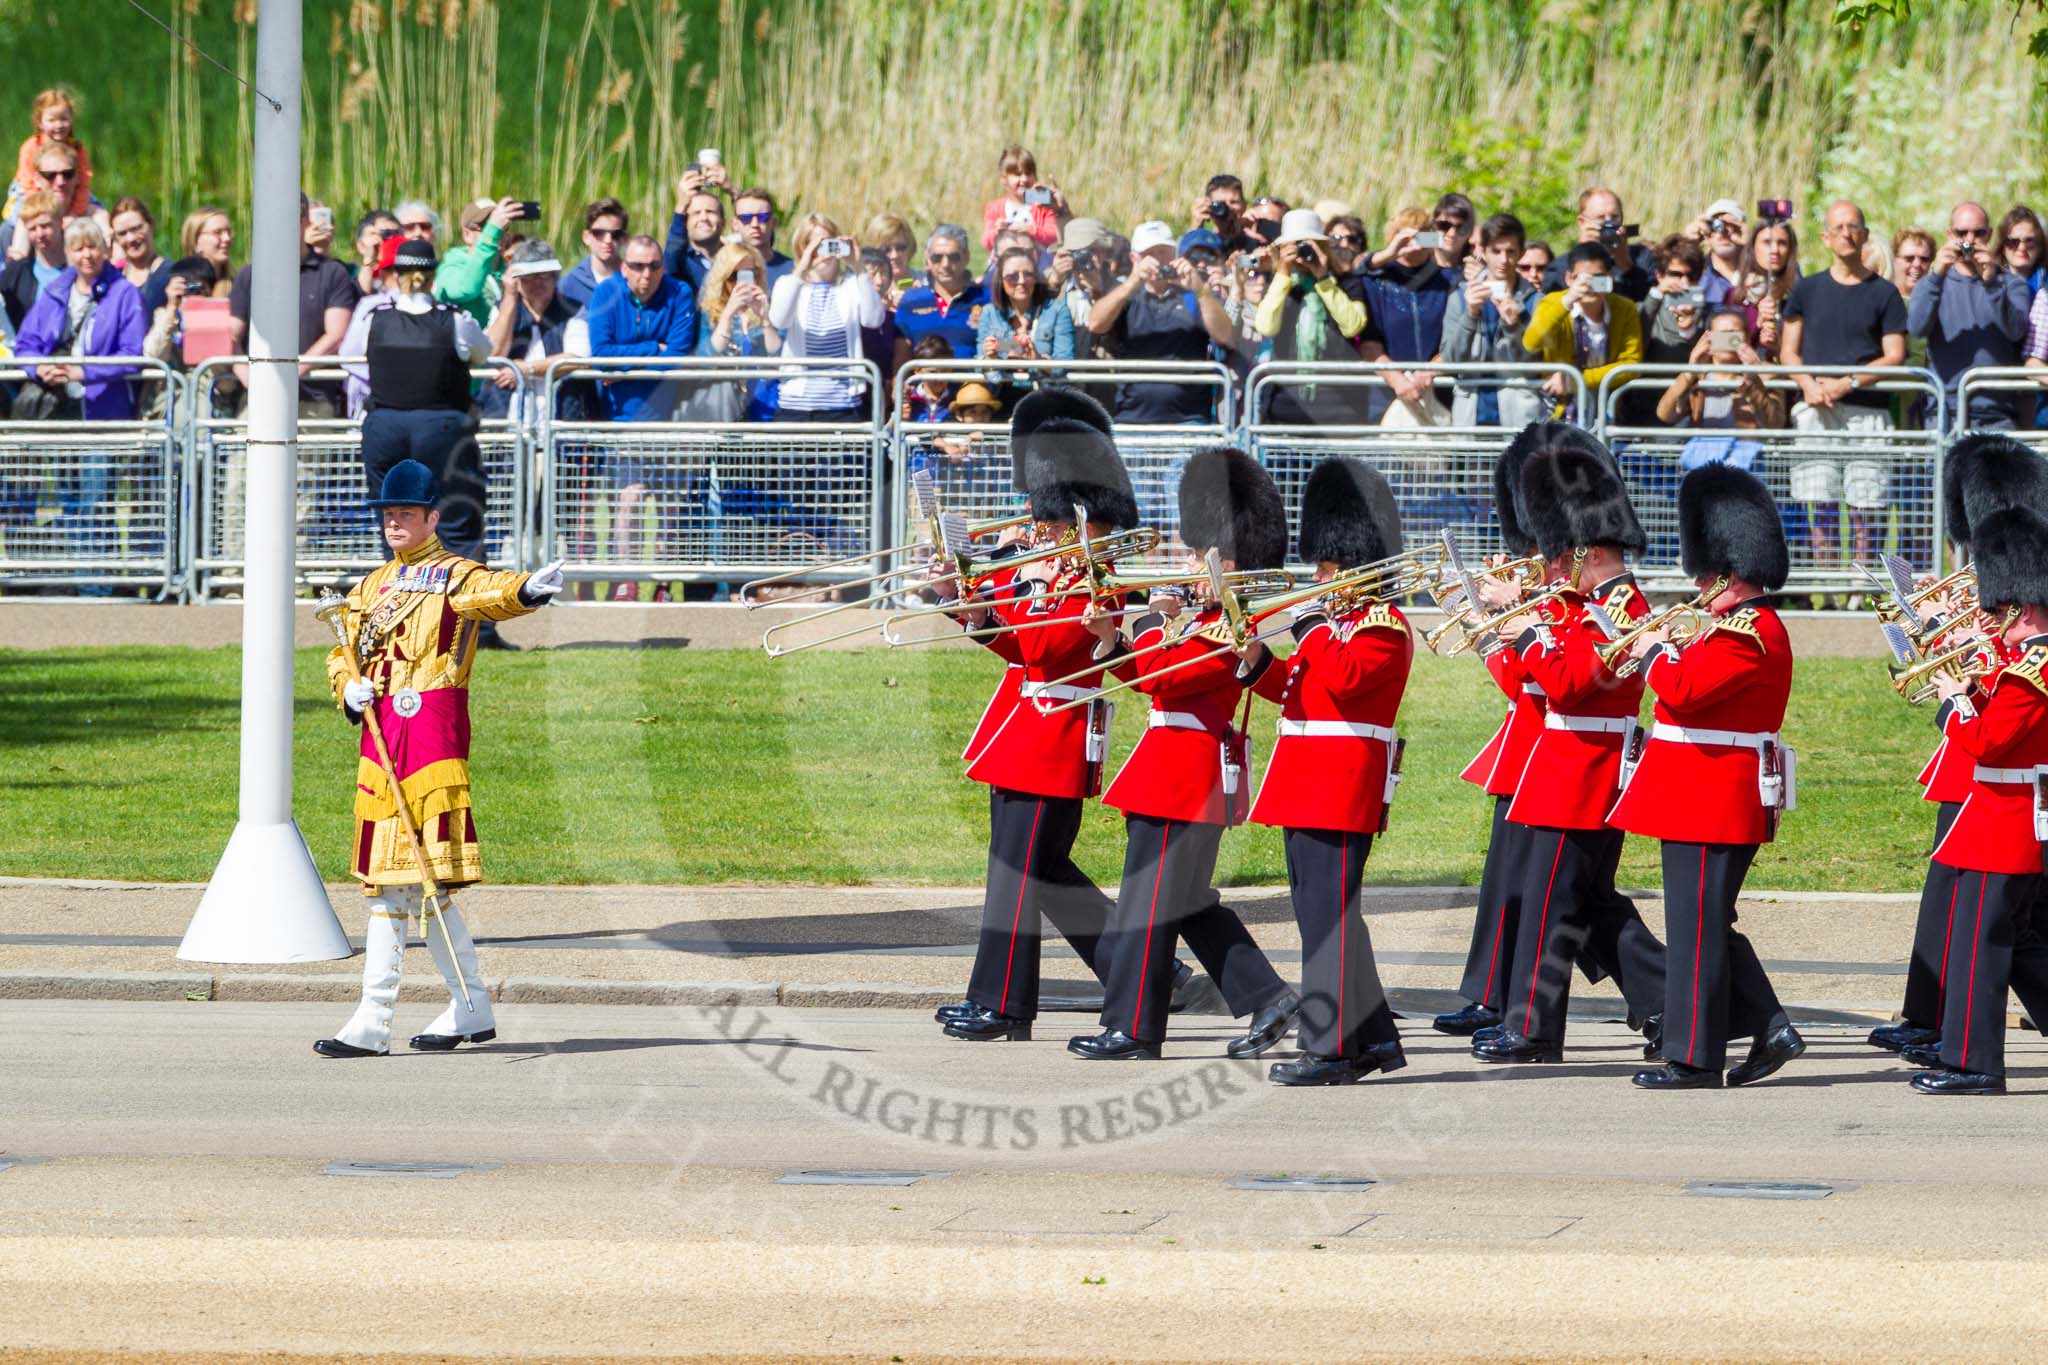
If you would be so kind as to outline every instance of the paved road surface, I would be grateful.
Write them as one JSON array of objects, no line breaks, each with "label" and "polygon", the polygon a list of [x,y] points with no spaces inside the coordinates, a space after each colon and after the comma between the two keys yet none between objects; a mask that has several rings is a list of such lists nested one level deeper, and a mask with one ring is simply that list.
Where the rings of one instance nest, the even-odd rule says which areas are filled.
[{"label": "paved road surface", "polygon": [[[346,1011],[320,1004],[0,1002],[0,1154],[26,1160],[0,1175],[0,1360],[70,1358],[67,1348],[193,1353],[270,1348],[304,1360],[350,1351],[670,1358],[726,1352],[799,1359],[1164,1360],[1627,1358],[2008,1358],[2034,1351],[2048,1327],[2040,1238],[2048,1046],[2030,1034],[2015,1046],[2016,1094],[2002,1100],[1933,1100],[1908,1093],[1904,1069],[1831,1027],[1777,1083],[1747,1091],[1655,1097],[1631,1090],[1635,1040],[1617,1026],[1578,1026],[1569,1066],[1482,1070],[1452,1042],[1408,1024],[1409,1069],[1350,1090],[1281,1092],[1221,1056],[1226,1020],[1181,1019],[1166,1063],[1089,1066],[1062,1053],[1063,1021],[1029,1045],[950,1044],[908,1011],[514,1006],[503,1011],[501,1042],[460,1054],[329,1063],[309,1049]],[[781,1184],[787,1171],[818,1168],[931,1171],[912,1185]],[[1820,1199],[1721,1198],[1688,1193],[1690,1181],[1797,1182]],[[481,1162],[451,1177],[323,1173],[339,1162]],[[1372,1181],[1354,1190],[1233,1189],[1238,1177],[1332,1175]],[[428,1007],[403,1007],[400,1034],[427,1023]]]}]

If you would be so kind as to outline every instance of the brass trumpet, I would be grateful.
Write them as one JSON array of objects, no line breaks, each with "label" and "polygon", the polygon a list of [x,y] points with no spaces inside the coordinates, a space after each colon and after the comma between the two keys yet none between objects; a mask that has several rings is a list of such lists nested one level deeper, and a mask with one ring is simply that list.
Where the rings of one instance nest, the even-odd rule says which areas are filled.
[{"label": "brass trumpet", "polygon": [[1921,705],[1939,695],[1932,681],[1938,675],[1947,674],[1963,681],[1986,676],[1990,670],[1985,660],[1970,658],[1984,647],[1984,640],[1973,638],[1913,664],[1903,665],[1895,661],[1886,664],[1893,689],[1910,705]]},{"label": "brass trumpet", "polygon": [[[1465,628],[1463,637],[1453,641],[1448,649],[1437,651],[1444,657],[1453,657],[1475,646],[1480,639],[1495,632],[1509,620],[1560,600],[1574,590],[1568,583],[1554,583],[1541,592],[1477,621],[1471,621],[1469,614],[1454,619]],[[1448,622],[1430,633],[1440,639],[1452,623]]]},{"label": "brass trumpet", "polygon": [[1645,617],[1614,640],[1595,646],[1595,652],[1603,664],[1620,679],[1632,676],[1640,665],[1640,660],[1625,657],[1637,641],[1646,635],[1660,629],[1670,629],[1674,642],[1684,646],[1699,638],[1711,627],[1711,619],[1704,610],[1705,603],[1722,590],[1718,585],[1711,593],[1703,593],[1699,599],[1677,604]]},{"label": "brass trumpet", "polygon": [[[1424,644],[1433,652],[1442,652],[1439,648],[1442,641],[1454,631],[1466,625],[1480,608],[1480,603],[1462,600],[1452,605],[1453,595],[1464,592],[1462,583],[1454,577],[1441,578],[1431,591],[1436,607],[1445,613],[1445,621],[1423,633]],[[1525,591],[1537,584],[1533,576],[1541,573],[1544,563],[1541,555],[1531,555],[1506,561],[1499,565],[1479,570],[1473,577],[1493,577],[1511,581],[1519,579]]]}]

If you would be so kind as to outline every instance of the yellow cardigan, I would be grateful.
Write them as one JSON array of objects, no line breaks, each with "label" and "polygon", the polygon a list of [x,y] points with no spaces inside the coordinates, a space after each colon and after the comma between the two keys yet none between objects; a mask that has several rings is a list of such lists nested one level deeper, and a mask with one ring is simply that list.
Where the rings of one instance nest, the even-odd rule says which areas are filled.
[{"label": "yellow cardigan", "polygon": [[[1590,396],[1596,404],[1601,379],[1611,370],[1643,361],[1640,315],[1633,301],[1617,293],[1608,295],[1607,363],[1581,371]],[[1565,306],[1563,291],[1543,295],[1533,312],[1523,338],[1523,346],[1543,362],[1575,365],[1575,331],[1572,319]],[[1565,406],[1560,402],[1553,415],[1562,415]],[[1581,420],[1588,420],[1592,414],[1580,414]]]}]

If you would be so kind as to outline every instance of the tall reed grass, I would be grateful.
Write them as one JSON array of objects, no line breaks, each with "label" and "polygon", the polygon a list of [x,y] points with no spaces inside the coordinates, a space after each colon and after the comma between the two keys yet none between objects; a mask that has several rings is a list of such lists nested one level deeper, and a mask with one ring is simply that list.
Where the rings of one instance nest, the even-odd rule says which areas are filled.
[{"label": "tall reed grass", "polygon": [[[1022,140],[1081,211],[1125,226],[1154,215],[1180,222],[1209,173],[1225,169],[1293,202],[1346,199],[1374,224],[1390,209],[1455,187],[1522,214],[1538,232],[1564,232],[1581,185],[1611,183],[1646,227],[1677,227],[1715,197],[1794,196],[1806,217],[1820,193],[1860,195],[1875,226],[1921,220],[1950,199],[2039,197],[2046,181],[2038,74],[2001,5],[1919,5],[1907,22],[1857,33],[1835,27],[1819,0],[1487,0],[1425,6],[1308,0],[925,0],[307,0],[307,184],[346,213],[415,193],[449,208],[486,191],[543,199],[557,240],[574,237],[580,203],[609,192],[658,235],[672,205],[674,177],[699,146],[719,146],[737,177],[773,186],[791,208],[820,208],[849,223],[892,207],[923,228],[944,218],[971,224],[996,189],[997,149]],[[47,76],[85,91],[82,127],[106,187],[153,183],[165,220],[208,196],[248,202],[247,95],[139,25],[108,55],[104,22],[60,6],[36,4],[0,45],[24,134],[27,94]],[[174,26],[250,75],[254,0],[160,0]]]}]

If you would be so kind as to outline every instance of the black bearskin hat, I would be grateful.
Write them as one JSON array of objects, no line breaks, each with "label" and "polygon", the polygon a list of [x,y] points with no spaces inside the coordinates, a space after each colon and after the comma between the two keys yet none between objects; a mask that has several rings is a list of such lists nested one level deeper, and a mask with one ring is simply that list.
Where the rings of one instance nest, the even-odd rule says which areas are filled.
[{"label": "black bearskin hat", "polygon": [[1071,432],[1075,423],[1090,427],[1106,435],[1112,435],[1112,418],[1100,403],[1081,390],[1064,386],[1045,386],[1034,390],[1016,403],[1011,415],[1010,435],[1014,490],[1027,492],[1025,469],[1026,454],[1031,438],[1052,423],[1054,433]]},{"label": "black bearskin hat", "polygon": [[1239,569],[1279,568],[1285,561],[1288,538],[1285,505],[1271,475],[1248,454],[1231,446],[1215,446],[1196,452],[1182,472],[1178,493],[1181,540],[1198,554],[1214,547]]},{"label": "black bearskin hat", "polygon": [[1778,508],[1762,482],[1747,471],[1722,463],[1709,463],[1687,473],[1680,486],[1677,499],[1682,567],[1690,577],[1726,573],[1771,592],[1781,588],[1789,575],[1789,551]]},{"label": "black bearskin hat", "polygon": [[1048,418],[1023,446],[1022,476],[1029,512],[1035,520],[1071,523],[1076,503],[1084,508],[1091,520],[1120,531],[1138,526],[1139,514],[1131,479],[1112,438],[1092,426],[1064,418]]},{"label": "black bearskin hat", "polygon": [[1302,497],[1299,542],[1301,559],[1312,566],[1327,561],[1347,569],[1381,560],[1401,551],[1403,542],[1397,507],[1385,477],[1361,460],[1335,456],[1319,463],[1311,472]]},{"label": "black bearskin hat", "polygon": [[1978,585],[1978,601],[1987,609],[2035,606],[2048,607],[2048,523],[2028,508],[2008,508],[1990,512],[1975,528],[1972,558]]},{"label": "black bearskin hat", "polygon": [[1995,511],[2015,507],[2048,508],[2048,462],[2030,448],[2003,434],[1977,433],[1959,440],[1948,451],[1944,467],[1942,495],[1945,533],[1952,542],[1970,544],[1974,525]]},{"label": "black bearskin hat", "polygon": [[1532,422],[1522,429],[1496,459],[1493,470],[1493,484],[1496,506],[1504,543],[1512,554],[1523,554],[1534,542],[1534,536],[1528,529],[1521,502],[1521,477],[1523,467],[1532,454],[1540,450],[1579,449],[1613,462],[1611,454],[1591,433],[1570,423],[1545,419]]},{"label": "black bearskin hat", "polygon": [[1640,555],[1648,543],[1615,464],[1596,440],[1579,433],[1579,437],[1541,445],[1529,454],[1522,468],[1520,487],[1523,527],[1545,559],[1555,558],[1576,547],[1609,546]]}]

